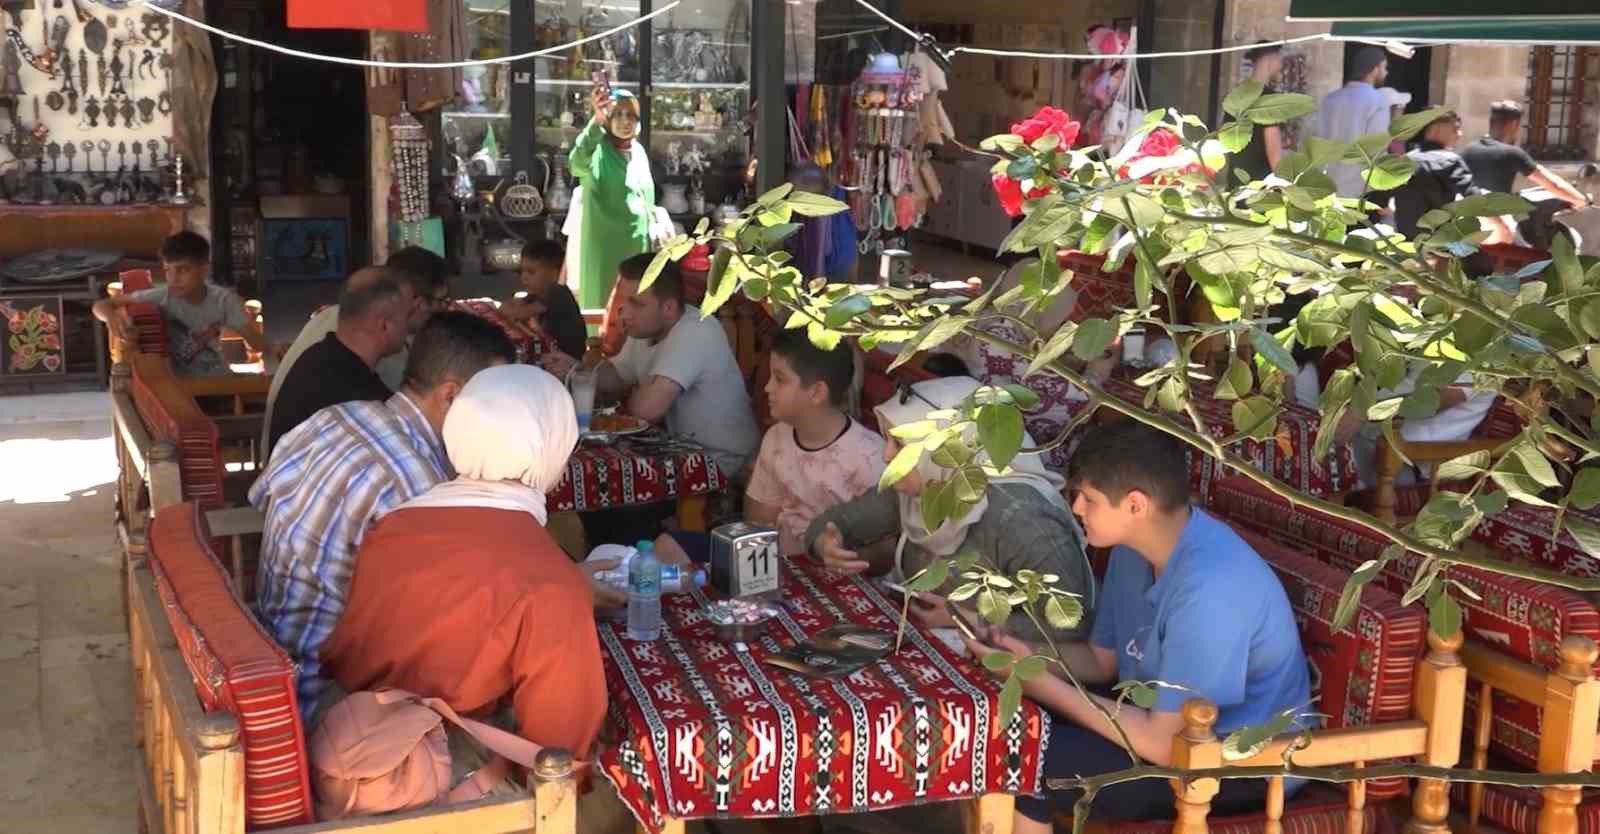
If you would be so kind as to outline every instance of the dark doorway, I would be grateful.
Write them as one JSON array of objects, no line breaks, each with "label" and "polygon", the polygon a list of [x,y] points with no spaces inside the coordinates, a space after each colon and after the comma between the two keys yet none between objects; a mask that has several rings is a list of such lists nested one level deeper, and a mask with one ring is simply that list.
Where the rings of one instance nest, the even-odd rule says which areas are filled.
[{"label": "dark doorway", "polygon": [[[1405,111],[1418,112],[1430,107],[1431,48],[1416,48],[1414,56],[1408,59],[1388,53],[1388,79],[1383,85],[1412,95],[1412,99]],[[1368,44],[1346,41],[1344,56],[1344,78],[1349,77],[1355,54]]]}]

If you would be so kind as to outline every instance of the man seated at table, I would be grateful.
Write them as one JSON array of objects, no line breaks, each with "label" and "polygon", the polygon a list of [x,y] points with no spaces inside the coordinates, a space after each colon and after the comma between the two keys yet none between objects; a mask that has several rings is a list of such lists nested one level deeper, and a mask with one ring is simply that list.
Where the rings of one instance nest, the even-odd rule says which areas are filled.
[{"label": "man seated at table", "polygon": [[135,327],[127,306],[144,302],[158,307],[166,324],[168,353],[174,372],[180,375],[216,375],[230,372],[219,347],[224,327],[238,334],[254,350],[274,361],[275,352],[235,291],[209,282],[210,244],[205,238],[188,230],[168,237],[161,245],[159,255],[166,284],[96,302],[91,309],[96,318],[106,323],[113,337],[122,340],[135,339]]},{"label": "man seated at table", "polygon": [[[845,413],[855,369],[853,350],[843,342],[829,352],[816,347],[802,331],[783,331],[771,349],[771,373],[766,388],[774,423],[765,435],[745,494],[744,520],[777,527],[784,555],[805,554],[805,532],[815,518],[827,510],[876,489],[885,464],[882,458],[883,438]],[[661,557],[675,561],[709,561],[709,539],[703,535],[676,533],[662,536],[657,542]]]},{"label": "man seated at table", "polygon": [[466,382],[485,368],[515,362],[516,350],[501,328],[467,312],[447,312],[434,315],[418,334],[401,390],[386,402],[349,402],[322,410],[281,439],[262,475],[250,489],[250,502],[266,514],[258,576],[256,608],[262,622],[299,665],[298,686],[302,716],[312,719],[326,685],[319,662],[319,650],[338,622],[347,597],[356,550],[369,524],[381,513],[419,495],[453,475],[440,438],[443,422]]},{"label": "man seated at table", "polygon": [[[540,745],[565,748],[581,759],[590,759],[606,710],[607,695],[588,581],[547,532],[546,495],[558,486],[579,436],[572,401],[561,381],[529,365],[504,365],[479,371],[460,391],[443,422],[443,440],[457,475],[385,513],[364,538],[356,559],[346,607],[320,653],[324,671],[347,693],[391,686],[443,700],[459,713],[479,713],[506,701],[511,708],[511,730]],[[461,772],[465,762],[451,762]]]},{"label": "man seated at table", "polygon": [[[1183,446],[1169,435],[1132,420],[1096,426],[1085,437],[1072,459],[1073,510],[1082,520],[1090,545],[1113,548],[1089,640],[1059,647],[1075,678],[1089,686],[1105,686],[1124,681],[1161,682],[1153,708],[1145,709],[1095,694],[1086,696],[1057,674],[1042,674],[1025,683],[1025,694],[1055,714],[1043,772],[1047,779],[1101,774],[1127,768],[1130,760],[1117,732],[1094,706],[1114,712],[1140,760],[1157,765],[1170,765],[1173,737],[1184,728],[1180,707],[1191,697],[1206,697],[1219,707],[1218,737],[1245,726],[1263,724],[1289,708],[1310,711],[1309,668],[1287,596],[1270,567],[1227,525],[1190,503],[1189,480]],[[1093,802],[1091,819],[1116,821],[1166,819],[1174,814],[1174,795],[1168,779],[1125,782],[1102,789]],[[1018,799],[1015,834],[1049,834],[1055,811],[1072,811],[1078,790]],[[1266,796],[1267,780],[1223,779],[1212,812],[1225,816],[1261,808]],[[982,642],[968,641],[969,648],[980,657],[997,649],[1028,654],[1028,646],[996,629]]]},{"label": "man seated at table", "polygon": [[[1401,440],[1415,442],[1458,442],[1468,440],[1493,408],[1498,392],[1492,389],[1474,389],[1472,373],[1463,373],[1450,385],[1433,386],[1437,392],[1439,407],[1433,416],[1398,420],[1398,433]],[[1367,422],[1354,412],[1347,414],[1340,427],[1341,436],[1349,436],[1362,486],[1368,489],[1377,485],[1377,447],[1382,436],[1381,423]],[[1379,390],[1378,401],[1411,395],[1425,366],[1417,365],[1395,388]],[[1416,485],[1419,476],[1428,477],[1432,467],[1402,466],[1396,478],[1396,486]]]},{"label": "man seated at table", "polygon": [[352,275],[340,295],[337,307],[338,328],[303,352],[291,366],[279,369],[269,405],[267,453],[283,436],[322,409],[340,403],[364,400],[385,401],[394,394],[375,371],[380,360],[403,350],[409,334],[409,321],[419,306],[410,283],[386,267],[368,267]]},{"label": "man seated at table", "polygon": [[[992,476],[979,500],[964,513],[930,529],[924,517],[922,494],[934,481],[946,481],[952,473],[924,454],[914,469],[886,492],[874,490],[816,515],[806,533],[807,552],[826,567],[840,572],[885,574],[902,583],[939,559],[950,559],[963,549],[975,550],[1000,571],[1011,576],[1024,569],[1059,576],[1058,589],[1077,595],[1085,610],[1085,620],[1071,629],[1051,629],[1053,639],[1080,639],[1087,630],[1095,605],[1095,587],[1082,535],[1061,494],[1063,478],[1045,469],[1037,454],[1018,454],[1003,474]],[[882,460],[891,462],[901,449],[891,429],[933,419],[932,413],[956,408],[981,386],[971,377],[949,377],[920,382],[876,408],[878,424],[883,433]],[[942,597],[920,594],[911,607],[911,614],[928,627],[954,626]],[[1044,639],[1020,609],[1010,623],[1030,639]],[[1023,447],[1037,446],[1024,430]]]},{"label": "man seated at table", "polygon": [[561,352],[575,361],[587,353],[588,331],[579,305],[570,289],[559,281],[566,253],[560,244],[549,239],[528,242],[522,251],[520,265],[520,280],[527,294],[525,299],[514,299],[501,306],[501,313],[514,320],[536,319],[540,329],[553,340]]}]

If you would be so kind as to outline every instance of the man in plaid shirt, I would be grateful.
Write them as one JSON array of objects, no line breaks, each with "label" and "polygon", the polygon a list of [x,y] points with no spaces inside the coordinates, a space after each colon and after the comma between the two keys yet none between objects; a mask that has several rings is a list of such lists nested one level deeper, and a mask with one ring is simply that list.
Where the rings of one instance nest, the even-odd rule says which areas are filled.
[{"label": "man in plaid shirt", "polygon": [[344,610],[360,542],[368,526],[381,514],[453,477],[440,435],[447,411],[465,383],[483,368],[515,362],[516,350],[501,328],[469,313],[447,312],[434,315],[416,336],[401,390],[386,402],[352,402],[324,409],[280,439],[267,467],[250,491],[251,504],[266,513],[255,606],[260,619],[298,664],[297,688],[302,716],[310,722],[329,683],[321,676],[319,652]]}]

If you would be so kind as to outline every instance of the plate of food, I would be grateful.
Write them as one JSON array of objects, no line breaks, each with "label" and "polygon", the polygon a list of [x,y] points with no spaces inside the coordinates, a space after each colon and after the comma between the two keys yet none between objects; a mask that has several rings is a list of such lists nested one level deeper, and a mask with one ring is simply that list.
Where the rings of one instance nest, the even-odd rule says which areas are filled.
[{"label": "plate of food", "polygon": [[631,415],[616,413],[596,413],[591,416],[589,428],[582,435],[584,439],[608,442],[617,438],[641,433],[649,429],[650,425],[647,421]]}]

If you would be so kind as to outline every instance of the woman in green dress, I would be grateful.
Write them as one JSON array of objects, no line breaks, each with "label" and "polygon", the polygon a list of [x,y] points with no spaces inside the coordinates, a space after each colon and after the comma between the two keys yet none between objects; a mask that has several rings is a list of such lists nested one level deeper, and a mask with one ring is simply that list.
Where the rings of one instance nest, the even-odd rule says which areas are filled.
[{"label": "woman in green dress", "polygon": [[624,259],[650,250],[650,221],[655,202],[655,190],[646,151],[636,140],[640,127],[639,99],[627,91],[597,88],[593,95],[594,117],[579,135],[569,158],[570,168],[583,187],[584,197],[577,240],[579,259],[578,293],[581,308],[590,309],[605,307],[614,285],[618,266]]}]

